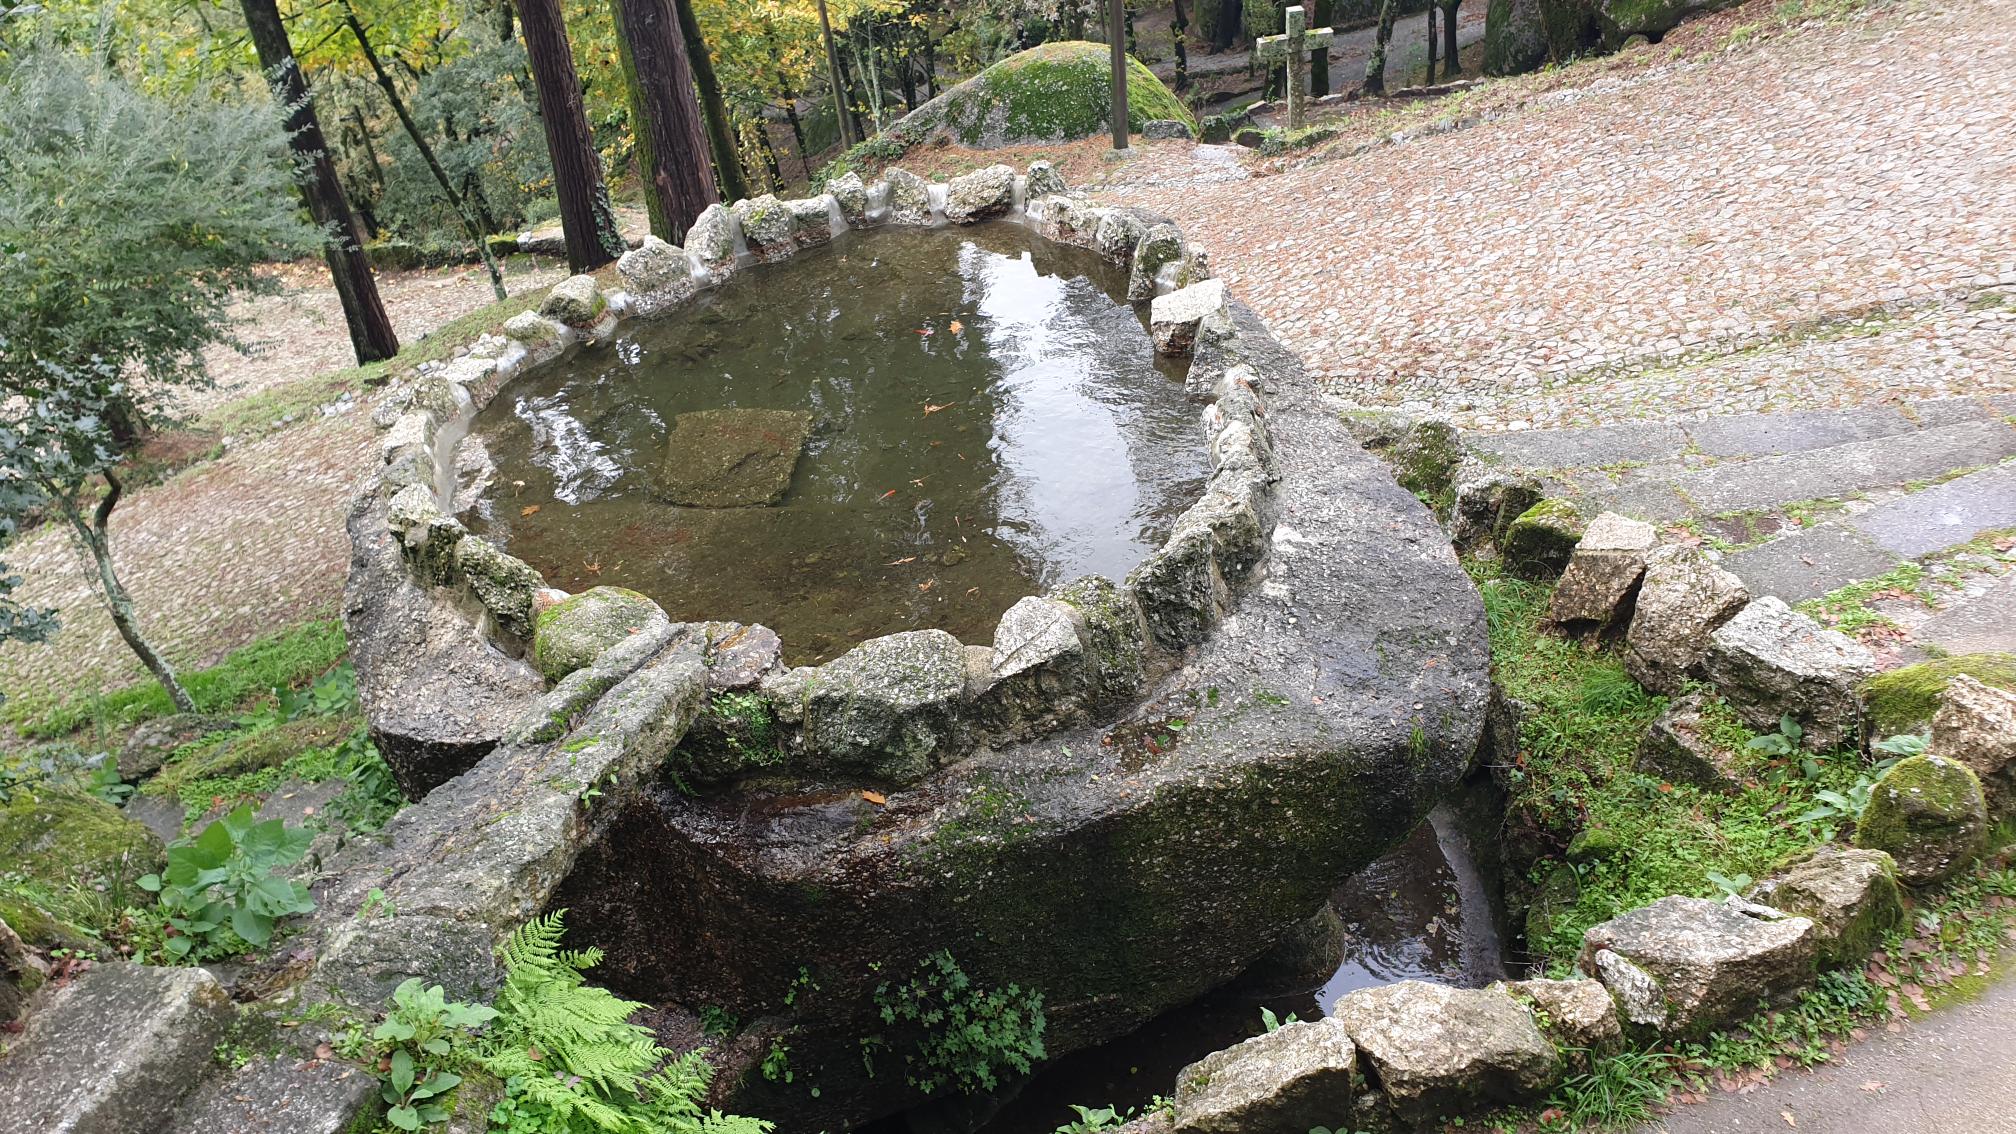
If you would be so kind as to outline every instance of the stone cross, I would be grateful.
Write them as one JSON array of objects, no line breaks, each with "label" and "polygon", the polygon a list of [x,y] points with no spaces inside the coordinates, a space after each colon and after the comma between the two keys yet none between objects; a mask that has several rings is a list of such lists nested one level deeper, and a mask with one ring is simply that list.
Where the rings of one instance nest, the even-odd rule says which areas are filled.
[{"label": "stone cross", "polygon": [[1314,51],[1327,51],[1333,34],[1329,28],[1307,31],[1305,9],[1296,4],[1285,9],[1285,34],[1261,37],[1256,44],[1256,57],[1263,62],[1285,61],[1287,76],[1288,106],[1288,127],[1292,130],[1302,128],[1308,85],[1306,69],[1309,55]]}]

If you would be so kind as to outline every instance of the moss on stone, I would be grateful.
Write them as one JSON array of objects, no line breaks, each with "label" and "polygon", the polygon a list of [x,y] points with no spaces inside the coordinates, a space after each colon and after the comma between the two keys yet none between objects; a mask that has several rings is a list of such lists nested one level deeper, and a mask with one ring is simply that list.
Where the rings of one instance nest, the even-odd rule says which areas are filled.
[{"label": "moss on stone", "polygon": [[1587,524],[1577,505],[1565,499],[1548,498],[1534,505],[1508,525],[1501,545],[1508,571],[1522,578],[1542,580],[1558,576],[1565,567]]},{"label": "moss on stone", "polygon": [[1874,785],[1869,802],[1856,827],[1854,846],[1888,852],[1896,862],[1900,879],[1919,885],[1941,881],[1970,864],[1983,848],[1988,835],[1985,794],[1976,773],[1960,763],[1929,754],[1900,760]]},{"label": "moss on stone", "polygon": [[539,613],[534,621],[533,652],[535,663],[549,681],[556,682],[591,663],[604,650],[666,617],[654,601],[638,592],[620,587],[600,586],[561,601]]},{"label": "moss on stone", "polygon": [[1863,693],[1875,736],[1888,736],[1921,728],[1929,723],[1951,678],[1965,674],[1993,687],[2016,691],[2016,653],[1980,653],[1927,661],[1882,673],[1864,684]]},{"label": "moss on stone", "polygon": [[6,870],[56,889],[72,886],[126,886],[139,876],[158,870],[163,858],[163,842],[144,826],[125,817],[117,809],[91,795],[63,788],[39,788],[18,793],[0,809],[0,848],[6,848]]}]

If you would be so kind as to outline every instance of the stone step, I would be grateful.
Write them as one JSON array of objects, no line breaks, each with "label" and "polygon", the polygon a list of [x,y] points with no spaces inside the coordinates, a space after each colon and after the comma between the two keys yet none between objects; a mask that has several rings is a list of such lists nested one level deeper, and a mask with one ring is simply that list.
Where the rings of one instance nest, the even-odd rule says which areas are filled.
[{"label": "stone step", "polygon": [[1953,655],[1987,652],[2016,652],[2016,571],[1991,581],[1980,593],[1966,596],[1951,602],[1942,610],[1913,629],[1913,638],[1920,647],[1935,647]]},{"label": "stone step", "polygon": [[1653,521],[1771,508],[1799,501],[1837,498],[1856,492],[1937,477],[1953,470],[1994,464],[2016,454],[2016,427],[1997,419],[1915,429],[1911,432],[1853,441],[1818,449],[1729,463],[1646,479],[1633,478],[1612,489],[1591,493],[1592,505]]},{"label": "stone step", "polygon": [[1859,514],[1840,518],[1728,556],[1723,565],[1743,579],[1753,594],[1773,594],[1790,603],[1818,597],[1855,581],[1880,575],[1907,561],[1968,542],[1983,531],[2016,527],[2016,462],[1987,468],[1888,502]]},{"label": "stone step", "polygon": [[1684,455],[1731,460],[1794,454],[1958,424],[1993,421],[2016,413],[2016,396],[2000,395],[1988,397],[1952,397],[1898,405],[1735,415],[1708,415],[1667,422],[1632,422],[1588,428],[1465,435],[1465,447],[1491,463],[1534,470],[1580,470],[1629,465],[1673,463],[1677,468]]},{"label": "stone step", "polygon": [[166,1129],[166,1134],[341,1134],[358,1128],[359,1117],[373,1104],[377,1083],[365,1069],[332,1060],[302,1059],[290,1054],[260,1057],[194,1091]]},{"label": "stone step", "polygon": [[158,1129],[187,1092],[211,1069],[213,1048],[225,1034],[234,1014],[228,994],[213,976],[200,968],[157,968],[115,962],[98,964],[31,1009],[24,1032],[0,1066],[0,1134],[141,1134]]}]

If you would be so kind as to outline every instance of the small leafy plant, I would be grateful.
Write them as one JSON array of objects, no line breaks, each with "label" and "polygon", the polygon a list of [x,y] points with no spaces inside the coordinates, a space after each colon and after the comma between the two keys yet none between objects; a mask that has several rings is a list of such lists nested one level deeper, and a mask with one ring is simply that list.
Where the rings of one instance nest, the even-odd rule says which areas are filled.
[{"label": "small leafy plant", "polygon": [[948,1085],[972,1094],[997,1089],[1005,1073],[1026,1074],[1046,1055],[1043,1038],[1046,1025],[1041,994],[1012,985],[990,990],[977,985],[946,949],[926,957],[914,978],[901,984],[881,983],[874,994],[884,1023],[917,1025],[924,1033],[905,1057],[908,1084],[929,1095]]},{"label": "small leafy plant", "polygon": [[381,1080],[381,1096],[387,1105],[386,1121],[401,1130],[416,1131],[426,1124],[443,1123],[450,1117],[442,1097],[460,1083],[463,1077],[448,1068],[460,1039],[492,1022],[498,1014],[493,1008],[448,1001],[442,985],[426,986],[416,977],[403,982],[394,992],[392,1010],[372,1034],[372,1039],[387,1047],[383,1065],[386,1076]]},{"label": "small leafy plant", "polygon": [[1777,732],[1756,736],[1745,745],[1750,750],[1774,759],[1789,758],[1799,750],[1804,734],[1802,726],[1788,714],[1781,716]]},{"label": "small leafy plant", "polygon": [[251,807],[242,806],[209,825],[193,839],[179,840],[168,848],[165,870],[136,880],[141,889],[158,894],[158,909],[167,926],[160,952],[171,963],[195,963],[237,952],[241,946],[264,947],[270,940],[276,923],[284,917],[311,912],[315,906],[305,887],[274,873],[301,860],[313,839],[310,831],[286,827],[281,820],[256,821]]}]

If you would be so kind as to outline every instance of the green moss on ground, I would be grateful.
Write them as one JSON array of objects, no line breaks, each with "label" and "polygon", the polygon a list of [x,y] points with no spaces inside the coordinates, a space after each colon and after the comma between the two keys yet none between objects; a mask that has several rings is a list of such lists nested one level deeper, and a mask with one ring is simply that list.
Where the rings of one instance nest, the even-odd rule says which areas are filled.
[{"label": "green moss on ground", "polygon": [[1936,659],[1888,671],[1869,680],[1862,689],[1876,736],[1889,736],[1921,728],[1930,721],[1950,680],[1963,674],[2004,690],[2016,690],[2016,653],[1983,653]]},{"label": "green moss on ground", "polygon": [[263,772],[279,771],[291,764],[301,765],[301,757],[317,753],[327,756],[328,775],[316,776],[316,765],[297,766],[298,778],[312,782],[338,774],[332,751],[355,733],[362,723],[356,716],[309,716],[255,731],[226,733],[203,738],[172,753],[159,772],[142,787],[145,793],[180,798],[186,805],[207,807],[214,796],[234,799],[261,790],[251,784],[269,779],[276,787],[280,778],[258,776]]},{"label": "green moss on ground", "polygon": [[89,794],[63,787],[39,786],[31,790],[17,790],[0,810],[0,847],[6,848],[6,873],[58,889],[75,886],[119,888],[160,867],[163,843],[147,828],[124,817],[118,809]]}]

